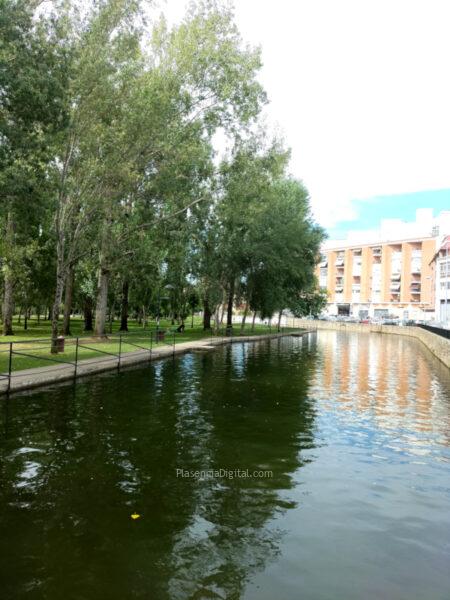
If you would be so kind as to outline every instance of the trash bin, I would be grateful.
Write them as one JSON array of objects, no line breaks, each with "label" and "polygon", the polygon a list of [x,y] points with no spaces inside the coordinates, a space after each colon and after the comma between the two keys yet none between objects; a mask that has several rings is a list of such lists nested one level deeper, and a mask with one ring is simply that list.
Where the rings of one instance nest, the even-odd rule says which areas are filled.
[{"label": "trash bin", "polygon": [[156,341],[159,342],[164,341],[165,335],[165,331],[159,330],[156,333]]},{"label": "trash bin", "polygon": [[58,336],[56,340],[56,344],[57,352],[64,352],[65,344],[65,340],[64,336]]}]

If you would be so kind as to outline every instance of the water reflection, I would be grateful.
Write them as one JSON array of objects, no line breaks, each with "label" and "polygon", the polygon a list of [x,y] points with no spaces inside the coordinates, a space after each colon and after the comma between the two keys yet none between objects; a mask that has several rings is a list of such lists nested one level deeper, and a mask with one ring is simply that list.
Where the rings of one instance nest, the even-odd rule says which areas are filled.
[{"label": "water reflection", "polygon": [[[116,376],[105,376],[71,387],[14,398],[2,404],[0,472],[0,554],[8,557],[0,568],[4,597],[89,598],[239,598],[252,573],[261,569],[277,555],[282,532],[268,524],[298,503],[291,498],[299,468],[311,459],[302,458],[302,449],[314,446],[315,407],[307,391],[314,376],[316,355],[314,345],[295,338],[252,345],[234,345],[207,355],[189,355]],[[228,469],[271,470],[274,476],[266,479],[198,479],[176,477],[176,470]],[[143,516],[133,523],[129,516],[135,510]]]},{"label": "water reflection", "polygon": [[[450,382],[448,369],[442,365],[417,341],[394,336],[347,334],[322,331],[319,336],[319,365],[314,379],[312,393],[323,402],[323,406],[333,411],[348,411],[360,419],[362,412],[379,430],[400,430],[418,435],[417,439],[432,440],[436,443],[450,445],[450,407],[448,402],[443,402],[441,398],[450,397]],[[426,433],[432,436],[427,438]]]},{"label": "water reflection", "polygon": [[301,597],[327,600],[334,598],[377,600],[382,597],[391,600],[447,600],[450,587],[450,486],[450,451],[449,447],[450,415],[450,373],[421,344],[400,337],[320,331],[318,335],[316,369],[308,393],[315,401],[314,444],[310,451],[304,449],[301,456],[313,459],[296,473],[302,485],[292,489],[292,497],[301,500],[301,504],[284,514],[282,521],[287,533],[280,542],[280,555],[261,572],[253,576],[243,595],[244,600],[294,599]]},{"label": "water reflection", "polygon": [[[107,375],[68,387],[16,397],[0,403],[0,573],[2,598],[93,599],[146,598],[169,600],[218,598],[256,600],[311,598],[447,600],[450,585],[449,441],[450,423],[450,373],[418,343],[404,338],[320,331],[317,336],[229,346],[212,353],[188,355],[117,375]],[[273,478],[177,478],[177,469],[192,471],[225,469],[272,470]],[[137,522],[129,519],[134,510],[143,516]]]}]

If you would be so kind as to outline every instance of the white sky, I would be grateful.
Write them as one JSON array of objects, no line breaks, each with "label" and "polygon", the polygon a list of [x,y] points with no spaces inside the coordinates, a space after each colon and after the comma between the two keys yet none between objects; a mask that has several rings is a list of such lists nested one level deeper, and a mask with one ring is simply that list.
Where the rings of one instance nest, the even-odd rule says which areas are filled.
[{"label": "white sky", "polygon": [[[236,21],[244,39],[253,45],[261,45],[264,65],[260,77],[271,101],[266,111],[269,122],[280,128],[292,150],[291,173],[304,181],[310,192],[316,218],[327,228],[354,216],[351,201],[376,196],[450,187],[450,33],[450,0],[235,0]],[[171,20],[184,12],[185,0],[167,0],[164,11]]]}]

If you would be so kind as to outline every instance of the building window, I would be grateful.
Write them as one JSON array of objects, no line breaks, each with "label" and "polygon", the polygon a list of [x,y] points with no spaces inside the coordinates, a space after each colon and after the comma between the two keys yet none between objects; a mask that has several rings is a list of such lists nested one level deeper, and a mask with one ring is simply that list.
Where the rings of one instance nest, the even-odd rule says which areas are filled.
[{"label": "building window", "polygon": [[440,263],[440,276],[441,278],[450,277],[450,260],[441,260]]}]

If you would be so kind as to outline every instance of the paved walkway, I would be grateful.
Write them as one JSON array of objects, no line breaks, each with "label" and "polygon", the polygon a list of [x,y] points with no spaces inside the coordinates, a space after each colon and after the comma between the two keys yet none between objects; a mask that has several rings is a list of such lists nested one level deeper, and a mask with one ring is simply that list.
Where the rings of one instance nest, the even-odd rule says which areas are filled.
[{"label": "paved walkway", "polygon": [[[258,341],[280,337],[305,335],[312,330],[305,330],[296,332],[256,335],[252,336],[218,337],[206,338],[201,340],[179,343],[174,346],[166,346],[158,347],[152,350],[140,350],[122,354],[119,366],[119,359],[115,356],[82,360],[78,362],[76,374],[74,364],[57,364],[50,366],[23,370],[12,373],[10,389],[11,392],[29,389],[66,381],[106,371],[121,369],[141,363],[157,360],[192,351],[197,352],[206,352],[214,349],[218,346],[226,344]],[[3,377],[0,381],[0,395],[8,392],[8,379]]]}]

